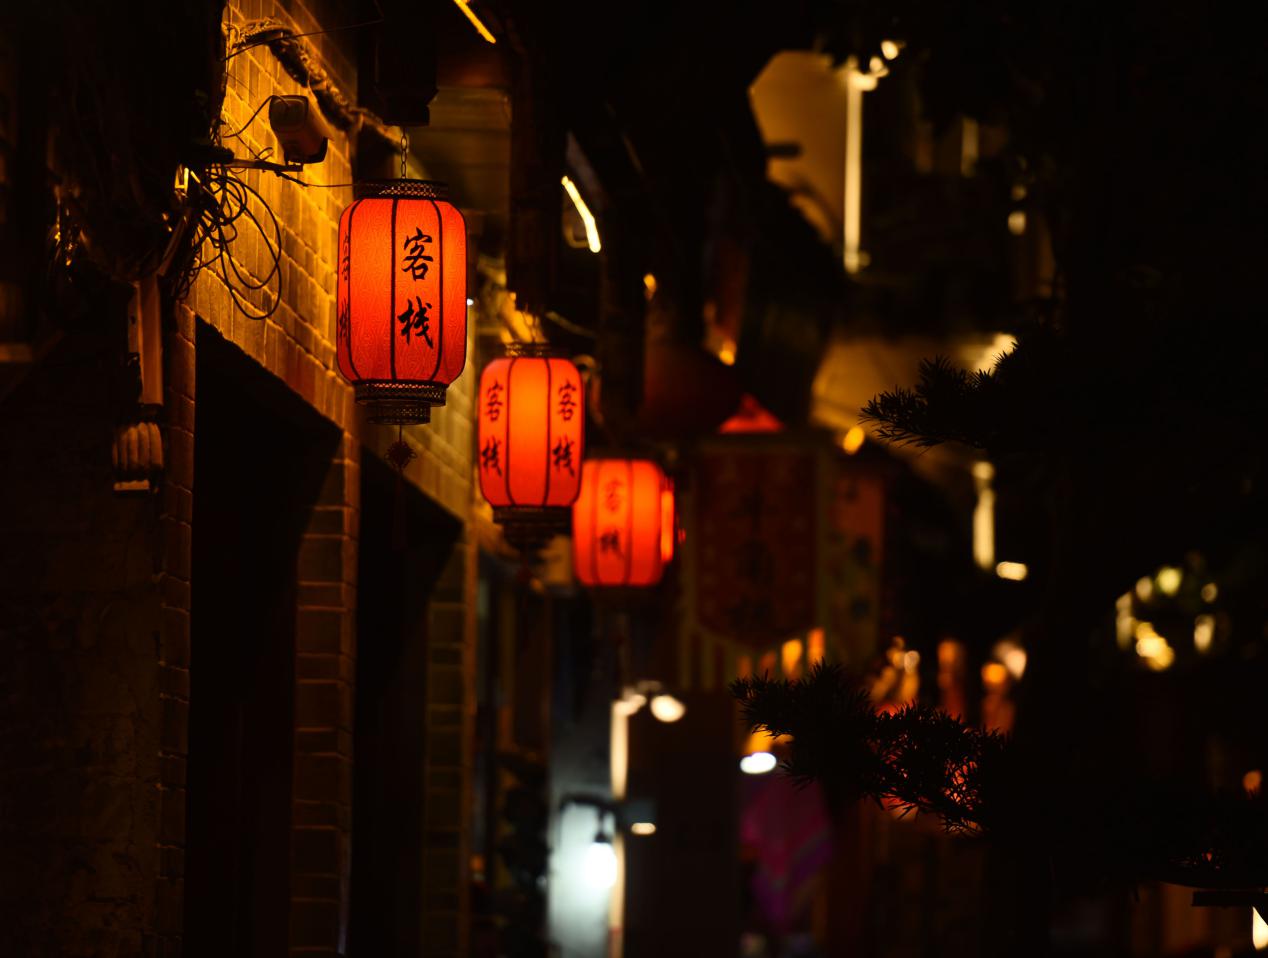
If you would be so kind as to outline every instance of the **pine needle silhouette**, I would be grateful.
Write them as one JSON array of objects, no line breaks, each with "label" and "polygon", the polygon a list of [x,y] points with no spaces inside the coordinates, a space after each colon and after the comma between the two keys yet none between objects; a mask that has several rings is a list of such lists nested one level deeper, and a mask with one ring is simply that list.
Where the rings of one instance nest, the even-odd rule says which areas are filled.
[{"label": "pine needle silhouette", "polygon": [[1268,886],[1268,802],[1261,796],[1210,795],[1200,789],[1148,782],[1082,781],[1074,771],[1048,769],[1007,736],[969,725],[932,706],[913,704],[892,713],[877,712],[861,684],[837,665],[820,664],[802,682],[753,677],[731,683],[748,728],[792,738],[784,771],[800,784],[820,782],[834,805],[866,798],[907,813],[936,815],[947,832],[1042,848],[1055,860],[1078,863],[1066,872],[1084,887],[1157,880],[1203,888],[1252,888]]}]

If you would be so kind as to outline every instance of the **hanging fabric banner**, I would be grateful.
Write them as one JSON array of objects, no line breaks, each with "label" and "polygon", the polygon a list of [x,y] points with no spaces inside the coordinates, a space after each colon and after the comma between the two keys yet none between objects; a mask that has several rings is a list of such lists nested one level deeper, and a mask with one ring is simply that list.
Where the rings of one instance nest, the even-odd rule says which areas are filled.
[{"label": "hanging fabric banner", "polygon": [[[886,497],[886,480],[878,469],[847,456],[828,435],[783,433],[720,436],[701,445],[694,460],[684,506],[685,535],[684,552],[685,642],[699,647],[695,654],[716,664],[719,649],[730,650],[723,658],[762,653],[818,628],[826,633],[828,658],[859,661],[878,649],[881,626]],[[723,680],[715,664],[708,665],[706,686]]]}]

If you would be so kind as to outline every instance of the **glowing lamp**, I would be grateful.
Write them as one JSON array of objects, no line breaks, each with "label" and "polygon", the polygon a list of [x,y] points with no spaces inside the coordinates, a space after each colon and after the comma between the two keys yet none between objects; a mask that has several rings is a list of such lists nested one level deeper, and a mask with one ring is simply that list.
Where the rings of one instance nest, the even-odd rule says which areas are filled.
[{"label": "glowing lamp", "polygon": [[606,890],[612,888],[618,876],[618,863],[616,854],[610,838],[601,831],[586,849],[581,866],[585,882],[593,887]]},{"label": "glowing lamp", "polygon": [[524,549],[539,546],[557,532],[567,532],[570,510],[581,488],[585,409],[581,376],[576,366],[568,359],[551,357],[538,347],[518,347],[507,357],[492,361],[483,370],[478,397],[478,467],[481,490],[493,509],[495,521],[503,524],[508,541]]},{"label": "glowing lamp", "polygon": [[650,705],[650,710],[655,718],[664,723],[673,723],[678,721],[685,715],[686,707],[684,703],[674,696],[667,693],[661,693],[652,698]]},{"label": "glowing lamp", "polygon": [[584,463],[580,493],[572,512],[574,575],[585,585],[593,587],[641,587],[655,585],[661,578],[664,566],[672,559],[674,540],[674,507],[672,486],[659,466],[650,460],[594,459]]},{"label": "glowing lamp", "polygon": [[343,376],[354,385],[356,400],[371,407],[370,421],[397,424],[423,423],[430,420],[430,407],[444,405],[446,388],[462,373],[466,358],[467,269],[465,223],[459,210],[448,202],[443,184],[414,180],[395,180],[358,184],[356,200],[344,210],[339,223],[336,311],[336,361]]},{"label": "glowing lamp", "polygon": [[740,761],[740,770],[746,774],[753,775],[765,774],[774,770],[778,764],[777,758],[771,752],[757,752],[744,756]]}]

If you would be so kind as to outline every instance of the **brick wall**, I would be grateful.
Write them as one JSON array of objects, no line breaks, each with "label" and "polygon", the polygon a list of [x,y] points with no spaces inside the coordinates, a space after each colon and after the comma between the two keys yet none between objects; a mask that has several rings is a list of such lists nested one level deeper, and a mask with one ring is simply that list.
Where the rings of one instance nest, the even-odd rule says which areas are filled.
[{"label": "brick wall", "polygon": [[291,954],[331,955],[343,953],[349,896],[352,767],[353,695],[355,664],[355,591],[360,443],[346,434],[336,458],[331,462],[319,500],[303,538],[298,561],[299,603],[296,639],[295,760],[293,785]]},{"label": "brick wall", "polygon": [[[183,920],[191,661],[191,567],[194,526],[198,329],[210,327],[280,381],[343,434],[303,536],[298,562],[290,935],[292,954],[333,955],[343,953],[349,894],[356,582],[361,455],[381,453],[395,432],[369,425],[334,366],[334,261],[338,215],[351,198],[350,187],[306,188],[266,174],[244,173],[277,214],[282,233],[282,301],[271,319],[256,322],[235,311],[223,282],[208,269],[164,323],[164,473],[157,495],[118,496],[112,490],[111,452],[123,342],[109,315],[93,330],[74,330],[0,407],[0,751],[0,919],[6,931],[0,953],[64,958],[180,955]],[[463,538],[431,609],[428,654],[436,679],[419,711],[428,733],[424,903],[428,954],[462,954],[465,932],[474,570],[472,539]],[[473,363],[428,427],[411,428],[407,437],[419,454],[405,477],[466,524],[470,514]],[[303,93],[265,47],[229,59],[224,116],[227,130],[238,129],[272,93]],[[268,17],[308,34],[352,21],[354,3],[253,0],[228,5],[225,28],[233,37],[251,20]],[[335,33],[306,39],[329,75],[355,100],[350,33]],[[305,172],[313,183],[348,184],[352,179],[350,140],[336,132],[324,163]],[[240,154],[276,146],[263,114],[229,145]],[[269,257],[247,230],[231,251],[241,267],[259,277]]]},{"label": "brick wall", "polygon": [[[282,301],[274,315],[266,321],[251,320],[234,310],[221,279],[211,270],[204,271],[192,290],[188,306],[247,354],[284,381],[320,413],[379,453],[395,438],[394,430],[366,425],[363,411],[356,406],[350,388],[337,372],[334,359],[335,297],[335,256],[338,216],[352,199],[352,187],[322,185],[352,183],[352,145],[348,136],[335,132],[323,163],[306,168],[302,178],[315,185],[305,188],[266,173],[244,171],[243,178],[263,196],[278,217],[282,238]],[[406,477],[456,516],[466,521],[471,501],[474,354],[469,345],[467,372],[449,388],[445,407],[434,410],[431,425],[406,429],[408,440],[420,454],[407,468]],[[248,126],[250,115],[272,94],[305,94],[267,48],[259,45],[231,58],[223,112],[226,131],[245,129],[240,138],[224,141],[240,155],[278,148],[263,114]],[[302,2],[251,1],[229,4],[226,14],[227,35],[236,36],[252,21],[267,17],[307,34],[327,28]],[[347,32],[305,38],[320,64],[351,99],[355,99],[356,81]],[[264,247],[248,230],[234,250],[235,259],[254,277],[262,277],[271,266]],[[410,176],[420,176],[424,172],[411,157]],[[328,12],[319,9],[318,15],[338,17],[337,4]]]},{"label": "brick wall", "polygon": [[161,634],[158,651],[160,682],[159,800],[161,825],[158,838],[159,870],[156,881],[155,955],[178,955],[183,923],[183,894],[187,747],[188,733],[191,635],[190,620],[195,370],[195,321],[192,311],[178,307],[165,347],[165,399],[167,467],[162,490],[161,531],[163,546],[160,580]]},{"label": "brick wall", "polygon": [[[191,291],[188,308],[344,432],[303,538],[298,559],[294,765],[292,802],[290,943],[292,954],[335,955],[343,952],[349,894],[353,688],[355,668],[355,587],[360,445],[364,428],[349,387],[334,366],[334,265],[339,214],[352,197],[351,187],[305,188],[267,173],[246,171],[242,178],[259,193],[277,218],[281,235],[279,274],[281,301],[269,319],[251,319],[236,308],[220,275],[204,269]],[[304,93],[267,47],[255,47],[230,59],[223,112],[224,130],[243,130],[240,138],[225,141],[239,156],[278,150],[263,110],[253,123],[251,116],[270,95]],[[324,29],[303,4],[229,3],[224,27],[231,43],[251,20],[268,17],[303,34]],[[324,162],[305,171],[304,179],[317,184],[347,184],[352,181],[351,142],[338,132],[331,139]],[[336,37],[313,36],[308,43],[321,64],[350,96],[355,96],[355,73]],[[246,227],[231,250],[240,268],[259,282],[273,265],[262,238]],[[258,295],[251,298],[252,307],[261,312],[271,301]],[[170,468],[174,474],[184,466],[173,447]]]},{"label": "brick wall", "polygon": [[[370,425],[334,365],[334,272],[338,216],[353,197],[350,186],[304,188],[266,173],[242,174],[276,213],[281,230],[281,301],[271,318],[253,321],[234,309],[222,279],[209,269],[200,275],[170,337],[169,466],[165,528],[172,555],[164,582],[164,653],[188,648],[189,487],[194,403],[192,328],[197,315],[343,431],[343,438],[304,537],[299,557],[290,936],[292,955],[343,954],[349,896],[356,581],[361,447],[381,453],[395,437],[395,430]],[[465,545],[456,552],[434,610],[430,656],[451,684],[428,691],[444,700],[425,705],[428,745],[424,920],[428,954],[461,954],[466,928],[466,831],[469,779],[464,760],[470,748],[474,561]],[[434,411],[431,425],[407,429],[407,439],[418,453],[405,477],[465,523],[472,498],[472,375],[470,371],[449,389],[447,407]],[[256,47],[232,58],[223,114],[228,131],[247,127],[240,140],[225,140],[239,154],[276,147],[266,120],[247,121],[268,95],[304,93],[266,47]],[[232,38],[251,20],[268,17],[308,34],[329,26],[303,4],[255,2],[228,5],[225,27]],[[178,658],[164,658],[165,671],[173,674],[163,757],[174,802],[180,773],[182,712]],[[356,83],[345,33],[308,38],[320,64],[352,99]],[[303,177],[314,184],[349,184],[352,180],[351,140],[336,132],[322,164],[308,168]],[[172,868],[160,878],[160,901],[179,901],[179,814],[173,814],[172,841],[162,849]],[[259,279],[271,265],[263,245],[248,233],[233,249],[240,266]]]},{"label": "brick wall", "polygon": [[475,690],[475,600],[478,546],[469,534],[456,546],[434,590],[429,610],[427,664],[426,740],[424,778],[424,839],[428,852],[423,864],[423,933],[430,957],[459,958],[469,953],[469,901],[470,819]]}]

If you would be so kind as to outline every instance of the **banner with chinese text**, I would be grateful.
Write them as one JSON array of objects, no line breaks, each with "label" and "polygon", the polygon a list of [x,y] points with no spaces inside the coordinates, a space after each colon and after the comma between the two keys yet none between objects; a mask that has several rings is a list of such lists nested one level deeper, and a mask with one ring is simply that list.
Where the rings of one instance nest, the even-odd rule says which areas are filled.
[{"label": "banner with chinese text", "polygon": [[825,630],[829,658],[857,661],[874,653],[879,640],[886,508],[885,479],[879,471],[848,456],[824,434],[794,435],[778,434],[721,436],[700,446],[687,483],[683,579],[685,604],[684,645],[697,646],[690,654],[708,659],[707,668],[681,665],[683,673],[705,674],[709,686],[734,670],[720,663],[743,654],[753,659],[815,629]]}]

